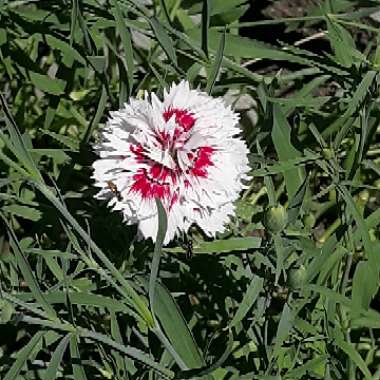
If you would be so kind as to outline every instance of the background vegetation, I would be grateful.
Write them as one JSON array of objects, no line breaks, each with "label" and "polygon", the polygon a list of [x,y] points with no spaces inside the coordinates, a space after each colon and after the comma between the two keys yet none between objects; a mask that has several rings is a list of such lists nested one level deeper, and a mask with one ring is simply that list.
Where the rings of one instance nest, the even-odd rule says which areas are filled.
[{"label": "background vegetation", "polygon": [[[380,129],[379,82],[380,54],[378,38],[380,3],[376,0],[287,1],[207,0],[107,0],[1,1],[0,6],[0,207],[0,329],[0,378],[4,380],[167,379],[380,379],[379,224]],[[136,228],[123,226],[121,216],[92,198],[95,192],[90,177],[94,156],[91,147],[110,110],[116,109],[131,96],[139,97],[145,89],[161,92],[166,85],[183,78],[217,96],[224,96],[241,114],[242,128],[251,151],[252,182],[237,204],[237,214],[224,234],[210,242],[194,227],[194,255],[189,260],[179,240],[163,250],[147,241],[135,241]],[[165,214],[160,212],[160,239],[165,230]]]}]

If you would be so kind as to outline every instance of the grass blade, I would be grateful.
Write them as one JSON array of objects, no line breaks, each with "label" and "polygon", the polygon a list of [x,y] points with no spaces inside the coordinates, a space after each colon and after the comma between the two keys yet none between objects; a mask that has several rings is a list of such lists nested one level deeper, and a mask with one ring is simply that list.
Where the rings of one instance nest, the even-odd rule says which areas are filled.
[{"label": "grass blade", "polygon": [[81,328],[78,328],[79,335],[84,338],[88,338],[89,339],[97,342],[102,343],[116,350],[121,353],[130,357],[144,364],[155,372],[161,376],[166,379],[171,379],[175,376],[172,371],[162,366],[158,363],[151,359],[147,354],[140,350],[136,348],[122,345],[116,342],[105,335],[96,332]]},{"label": "grass blade", "polygon": [[162,251],[162,247],[165,237],[167,229],[167,217],[166,212],[160,200],[156,197],[156,204],[158,215],[158,229],[154,251],[149,282],[149,295],[150,305],[154,316],[155,295],[155,291],[158,275],[160,260]]},{"label": "grass blade", "polygon": [[46,371],[44,378],[44,380],[55,380],[57,375],[58,369],[70,340],[71,336],[71,334],[67,334],[60,342],[57,346],[53,354],[50,362]]},{"label": "grass blade", "polygon": [[165,333],[168,337],[174,349],[184,362],[188,368],[198,368],[203,367],[205,363],[195,342],[193,335],[189,329],[180,309],[168,290],[162,285],[162,284],[158,283],[156,289],[156,294],[154,308],[157,317]]},{"label": "grass blade", "polygon": [[243,320],[243,318],[247,315],[249,311],[252,307],[258,296],[263,287],[264,282],[262,278],[255,276],[252,280],[239,306],[237,311],[232,320],[230,324],[230,328],[234,327]]},{"label": "grass blade", "polygon": [[133,48],[132,43],[131,34],[124,21],[124,15],[119,6],[117,1],[113,0],[112,3],[114,8],[113,11],[114,17],[116,22],[116,26],[119,32],[122,42],[124,53],[126,65],[128,85],[128,96],[130,96],[133,90],[134,61],[133,54]]},{"label": "grass blade", "polygon": [[201,43],[202,49],[207,57],[208,57],[209,53],[208,48],[208,34],[210,23],[211,4],[211,0],[203,0],[202,15],[202,24],[201,31],[202,39]]},{"label": "grass blade", "polygon": [[14,362],[12,366],[6,374],[3,380],[13,380],[17,379],[20,372],[26,363],[35,347],[39,343],[43,336],[44,336],[45,332],[39,330],[30,340],[18,353],[16,361]]},{"label": "grass blade", "polygon": [[158,41],[168,57],[172,62],[177,69],[178,67],[178,62],[176,52],[174,48],[174,44],[173,41],[165,29],[158,20],[157,18],[153,17],[149,19],[150,24],[155,35]]},{"label": "grass blade", "polygon": [[219,72],[222,64],[225,45],[225,41],[226,31],[224,31],[224,32],[221,36],[220,41],[217,52],[216,52],[214,64],[213,64],[211,72],[207,82],[206,88],[206,92],[210,95],[211,95],[213,88]]},{"label": "grass blade", "polygon": [[51,318],[56,319],[57,317],[56,313],[52,306],[48,303],[39,287],[39,286],[34,276],[31,268],[25,256],[14,232],[4,215],[0,212],[0,216],[4,223],[8,231],[11,246],[16,257],[19,268],[32,293],[35,298],[46,312]]},{"label": "grass blade", "polygon": [[74,379],[77,380],[87,380],[86,374],[83,366],[80,362],[80,355],[78,345],[78,337],[74,334],[71,335],[70,344],[70,354],[73,371]]},{"label": "grass blade", "polygon": [[[280,161],[285,161],[301,157],[301,153],[291,144],[291,128],[282,112],[280,107],[278,105],[274,105],[272,139]],[[303,168],[295,168],[295,169],[284,172],[285,183],[288,192],[288,196],[290,199],[295,196],[298,190],[304,182],[305,176]]]}]

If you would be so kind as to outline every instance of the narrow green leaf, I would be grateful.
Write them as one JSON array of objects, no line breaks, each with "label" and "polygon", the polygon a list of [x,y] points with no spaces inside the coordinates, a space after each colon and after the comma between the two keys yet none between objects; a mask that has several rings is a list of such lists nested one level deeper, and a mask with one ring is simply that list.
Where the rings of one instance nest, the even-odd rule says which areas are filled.
[{"label": "narrow green leaf", "polygon": [[106,58],[105,56],[97,55],[90,55],[86,56],[91,65],[97,73],[101,74],[104,72],[106,65]]},{"label": "narrow green leaf", "polygon": [[361,310],[367,310],[374,296],[377,294],[379,285],[379,274],[377,268],[367,262],[360,262],[357,266],[353,277],[352,284],[352,291],[353,313],[357,313]]},{"label": "narrow green leaf", "polygon": [[280,321],[278,325],[276,336],[274,340],[275,344],[273,351],[272,357],[275,358],[278,356],[281,347],[283,343],[289,335],[290,332],[293,326],[294,320],[294,314],[290,308],[287,304],[285,304],[281,316]]},{"label": "narrow green leaf", "polygon": [[219,45],[214,59],[214,63],[213,63],[211,72],[208,78],[206,88],[206,92],[211,95],[216,80],[222,64],[225,45],[225,37],[226,33],[224,30],[224,32],[221,36]]},{"label": "narrow green leaf", "polygon": [[71,20],[70,23],[70,46],[72,46],[75,39],[75,33],[76,29],[77,21],[79,10],[79,6],[78,1],[80,0],[72,0]]},{"label": "narrow green leaf", "polygon": [[164,242],[167,229],[167,217],[166,212],[160,200],[156,197],[156,204],[158,216],[158,224],[157,233],[152,263],[151,268],[151,272],[149,282],[149,296],[150,304],[154,316],[154,311],[155,299],[154,301],[155,294],[155,290],[158,276],[160,261],[162,250],[162,246]]},{"label": "narrow green leaf", "polygon": [[347,188],[341,185],[336,188],[342,195],[347,205],[350,212],[355,220],[361,235],[365,251],[368,257],[371,266],[375,268],[379,268],[379,265],[377,253],[374,250],[366,224],[361,214],[358,209],[356,204]]},{"label": "narrow green leaf", "polygon": [[352,344],[342,340],[337,337],[338,339],[335,340],[335,342],[349,357],[357,366],[361,371],[365,377],[366,380],[370,380],[374,378],[373,377],[367,366],[365,362],[361,356],[358,351],[357,352]]},{"label": "narrow green leaf", "polygon": [[362,80],[356,89],[351,99],[347,102],[348,106],[345,112],[337,118],[338,119],[322,132],[322,135],[325,139],[333,133],[337,131],[334,141],[334,148],[337,150],[345,136],[346,136],[352,126],[352,123],[348,122],[349,120],[354,114],[368,93],[369,88],[372,84],[376,76],[376,71],[368,71],[364,76]]},{"label": "narrow green leaf", "polygon": [[133,48],[132,43],[131,34],[125,23],[124,18],[125,17],[119,6],[117,1],[113,0],[112,3],[114,7],[114,11],[113,12],[117,27],[122,41],[125,58],[127,75],[128,81],[128,96],[130,96],[132,92],[133,88],[134,60],[133,55]]},{"label": "narrow green leaf", "polygon": [[263,280],[261,277],[255,276],[252,280],[241,302],[235,315],[230,324],[230,328],[235,326],[242,321],[252,307],[258,296],[263,288]]},{"label": "narrow green leaf", "polygon": [[0,217],[2,218],[4,223],[7,228],[12,249],[17,259],[17,263],[24,278],[35,298],[40,304],[49,316],[50,316],[54,319],[56,318],[56,314],[54,310],[50,304],[46,300],[43,294],[40,289],[38,284],[34,276],[31,268],[25,256],[14,232],[4,215],[0,212]]},{"label": "narrow green leaf", "polygon": [[[10,138],[12,144],[7,144],[9,148],[15,156],[19,159],[21,163],[34,178],[38,180],[42,179],[41,175],[27,148],[22,135],[9,109],[6,101],[2,93],[0,91],[0,101],[5,115],[7,128]],[[0,137],[6,142],[5,136],[1,132]]]},{"label": "narrow green leaf", "polygon": [[[274,105],[273,120],[272,139],[280,161],[285,161],[301,157],[301,153],[291,144],[291,128],[282,112],[280,107],[278,105]],[[288,193],[288,198],[290,199],[296,195],[298,189],[302,186],[305,179],[304,168],[295,168],[295,169],[284,172],[285,182]]]},{"label": "narrow green leaf", "polygon": [[104,86],[103,85],[101,95],[93,118],[89,124],[84,135],[82,140],[82,144],[87,144],[91,137],[95,129],[98,125],[103,114],[105,109],[108,97],[106,87]]},{"label": "narrow green leaf", "polygon": [[325,364],[326,360],[328,360],[328,356],[326,355],[322,355],[320,356],[310,360],[303,364],[293,369],[285,374],[285,379],[293,380],[294,379],[302,379],[302,377],[308,374],[321,366]]},{"label": "narrow green leaf", "polygon": [[208,32],[210,24],[210,22],[211,4],[212,0],[203,0],[202,15],[202,24],[201,28],[202,36],[202,40],[201,45],[204,52],[207,57],[208,57]]},{"label": "narrow green leaf", "polygon": [[70,340],[70,354],[72,366],[73,370],[74,380],[87,380],[86,374],[83,366],[80,362],[80,356],[78,344],[78,336],[74,334],[72,334]]},{"label": "narrow green leaf", "polygon": [[[111,313],[111,333],[112,337],[117,343],[122,344],[123,344],[122,336],[121,335],[119,325],[115,313]],[[126,362],[125,360],[119,352],[115,351],[114,350],[113,354],[116,364],[117,374],[122,377],[126,375],[127,373]]]},{"label": "narrow green leaf", "polygon": [[97,245],[69,212],[66,207],[52,192],[52,191],[43,184],[34,181],[34,184],[41,192],[56,208],[67,221],[89,246],[102,263],[104,267],[108,269],[112,275],[114,280],[116,280],[121,284],[123,292],[149,326],[153,326],[153,320],[150,312],[143,297],[139,295],[131,285]]},{"label": "narrow green leaf", "polygon": [[356,49],[354,41],[352,37],[348,31],[340,25],[335,22],[328,17],[326,17],[327,24],[328,28],[328,37],[335,54],[336,59],[345,67],[351,67],[354,61],[353,58],[353,54]]},{"label": "narrow green leaf", "polygon": [[292,225],[297,219],[298,215],[299,215],[305,199],[306,193],[308,186],[308,177],[306,177],[304,181],[300,187],[297,190],[293,197],[290,199],[287,211],[288,219],[288,225]]},{"label": "narrow green leaf", "polygon": [[34,72],[29,72],[29,75],[32,83],[40,90],[53,95],[59,95],[63,94],[65,89],[66,83],[64,80],[56,78],[51,78],[46,75],[44,75]]},{"label": "narrow green leaf", "polygon": [[67,334],[60,342],[57,346],[52,356],[51,361],[50,361],[44,377],[44,380],[54,380],[56,379],[58,370],[64,354],[69,343],[71,336],[71,334]]},{"label": "narrow green leaf", "polygon": [[[44,38],[46,38],[46,42],[54,49],[55,49],[59,50],[62,54],[62,56],[66,58],[69,57],[73,60],[75,60],[79,62],[84,65],[86,64],[86,61],[84,57],[74,48],[69,44],[63,40],[56,37],[50,34],[46,35],[44,35]],[[74,5],[76,1],[74,0],[73,3]]]},{"label": "narrow green leaf", "polygon": [[3,211],[17,216],[25,219],[30,220],[35,222],[41,219],[41,212],[35,208],[23,205],[13,204],[11,205],[5,206],[3,207]]},{"label": "narrow green leaf", "polygon": [[234,341],[233,336],[230,330],[228,330],[229,336],[227,346],[225,350],[218,360],[212,364],[199,369],[194,369],[183,371],[178,372],[175,377],[175,379],[186,379],[203,378],[216,370],[222,366],[227,359],[231,353],[233,346]]},{"label": "narrow green leaf", "polygon": [[140,350],[136,348],[129,346],[125,346],[118,343],[111,339],[107,336],[96,332],[81,328],[78,328],[78,332],[81,337],[90,339],[97,342],[102,343],[118,351],[123,354],[128,356],[144,364],[155,372],[161,376],[166,379],[171,379],[175,376],[172,371],[162,366],[158,363],[151,359],[147,354]]},{"label": "narrow green leaf", "polygon": [[22,369],[26,363],[35,347],[39,343],[46,332],[40,331],[35,334],[25,346],[18,352],[16,361],[14,362],[12,366],[6,374],[3,380],[13,380],[17,379]]},{"label": "narrow green leaf", "polygon": [[77,140],[68,136],[63,135],[47,130],[42,130],[41,132],[52,137],[54,139],[62,144],[66,147],[73,151],[74,151],[78,150],[79,146]]},{"label": "narrow green leaf", "polygon": [[206,364],[203,359],[187,324],[181,312],[179,307],[167,289],[161,284],[157,282],[156,289],[156,293],[154,307],[155,313],[165,333],[169,339],[174,349],[186,364],[188,368],[198,368],[202,367]]},{"label": "narrow green leaf", "polygon": [[171,38],[166,31],[157,18],[153,17],[149,19],[150,23],[153,31],[158,41],[167,55],[170,60],[171,60],[175,67],[178,67],[178,64],[176,52],[174,48],[174,44]]}]

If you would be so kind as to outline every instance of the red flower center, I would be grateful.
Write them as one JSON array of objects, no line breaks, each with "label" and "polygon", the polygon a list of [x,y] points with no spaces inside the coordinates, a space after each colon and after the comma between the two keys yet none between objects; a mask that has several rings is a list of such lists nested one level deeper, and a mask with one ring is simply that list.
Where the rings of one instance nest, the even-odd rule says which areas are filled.
[{"label": "red flower center", "polygon": [[185,170],[178,164],[177,151],[178,148],[176,142],[181,141],[180,146],[185,144],[196,121],[195,117],[187,110],[174,108],[170,108],[163,113],[164,121],[169,121],[174,115],[176,124],[173,134],[162,132],[156,138],[161,144],[163,151],[169,147],[171,149],[170,154],[173,160],[176,164],[176,168],[170,168],[150,158],[142,145],[131,145],[130,150],[134,155],[137,162],[146,164],[150,169],[142,168],[133,176],[134,183],[131,187],[131,190],[141,195],[143,199],[153,199],[157,197],[163,200],[169,201],[169,209],[179,198],[179,189],[177,185],[183,180],[185,187],[191,186],[191,178],[207,178],[208,174],[208,168],[214,165],[212,161],[212,157],[214,150],[211,146],[204,146],[193,149],[187,153],[189,163]]}]

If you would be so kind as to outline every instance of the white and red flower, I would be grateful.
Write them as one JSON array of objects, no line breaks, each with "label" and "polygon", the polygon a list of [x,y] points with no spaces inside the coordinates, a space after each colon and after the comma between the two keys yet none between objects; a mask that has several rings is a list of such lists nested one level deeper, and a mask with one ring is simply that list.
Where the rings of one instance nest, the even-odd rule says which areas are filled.
[{"label": "white and red flower", "polygon": [[127,224],[138,224],[139,233],[145,238],[151,237],[154,242],[157,232],[157,210],[155,200],[156,196],[160,199],[166,210],[168,218],[168,227],[165,241],[165,245],[183,231],[186,232],[192,224],[196,224],[209,236],[215,236],[215,232],[222,232],[230,218],[234,213],[234,203],[244,186],[243,182],[248,179],[248,150],[244,141],[239,137],[238,116],[219,98],[213,98],[202,92],[190,89],[188,82],[182,81],[178,85],[173,84],[168,92],[164,91],[164,98],[161,102],[154,93],[146,93],[144,100],[131,99],[121,110],[112,112],[106,126],[101,133],[102,141],[94,147],[100,158],[93,163],[95,185],[101,188],[97,195],[98,199],[107,199],[114,210],[121,211]]}]

